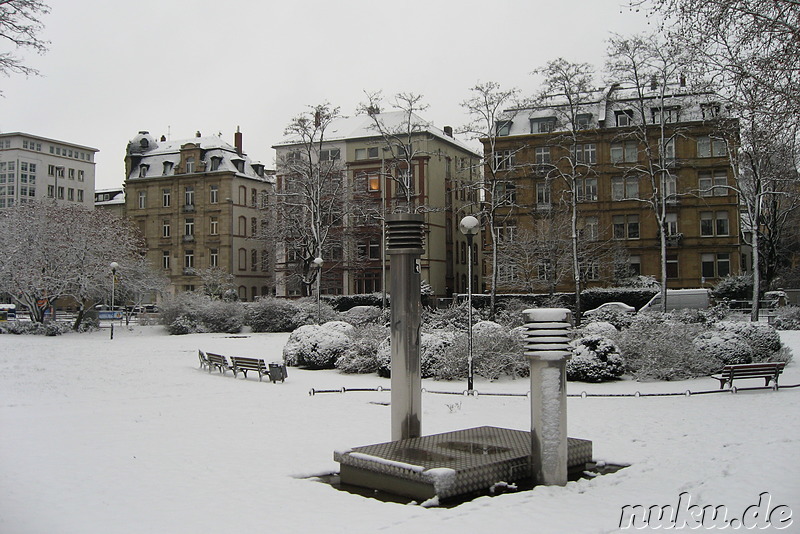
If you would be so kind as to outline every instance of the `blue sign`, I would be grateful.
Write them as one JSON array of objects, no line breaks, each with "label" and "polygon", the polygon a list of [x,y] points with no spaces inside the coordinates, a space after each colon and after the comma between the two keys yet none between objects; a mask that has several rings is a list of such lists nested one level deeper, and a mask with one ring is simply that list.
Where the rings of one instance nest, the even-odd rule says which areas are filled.
[{"label": "blue sign", "polygon": [[104,310],[99,312],[99,320],[118,320],[123,318],[123,312],[120,310]]}]

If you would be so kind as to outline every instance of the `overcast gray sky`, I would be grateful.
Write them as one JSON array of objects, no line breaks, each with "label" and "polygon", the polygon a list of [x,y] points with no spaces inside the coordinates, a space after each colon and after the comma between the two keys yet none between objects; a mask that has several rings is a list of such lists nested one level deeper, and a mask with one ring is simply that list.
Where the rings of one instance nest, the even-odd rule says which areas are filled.
[{"label": "overcast gray sky", "polygon": [[177,139],[220,133],[231,145],[237,125],[242,128],[245,152],[274,169],[274,152],[270,147],[281,140],[286,123],[309,106],[326,101],[341,107],[342,114],[352,115],[367,91],[381,90],[387,98],[398,92],[420,93],[430,108],[422,115],[438,127],[463,125],[467,120],[460,105],[477,81],[492,81],[533,94],[537,81],[528,73],[556,57],[593,64],[601,69],[609,32],[628,34],[647,30],[647,18],[624,7],[626,0],[515,1],[511,0],[405,0],[401,2],[365,0],[138,0],[134,2],[101,0],[49,0],[53,11],[44,18],[50,50],[45,56],[26,54],[27,62],[44,76],[0,78],[4,95],[0,100],[0,132],[20,131],[98,148],[96,182],[97,188],[120,186],[124,180],[124,155],[127,142],[140,130]]}]

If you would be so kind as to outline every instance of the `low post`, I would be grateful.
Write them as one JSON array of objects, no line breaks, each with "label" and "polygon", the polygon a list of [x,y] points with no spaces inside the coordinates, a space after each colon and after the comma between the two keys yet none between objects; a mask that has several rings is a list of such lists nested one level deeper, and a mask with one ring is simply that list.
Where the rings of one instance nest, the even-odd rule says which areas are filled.
[{"label": "low post", "polygon": [[568,331],[572,326],[572,315],[570,310],[561,308],[524,310],[522,314],[525,321],[525,356],[530,359],[532,445],[531,460],[532,476],[536,484],[553,485],[566,485],[568,478],[568,450],[567,427],[566,362],[571,356]]},{"label": "low post", "polygon": [[420,288],[421,279],[420,258],[423,252],[424,215],[401,213],[386,216],[387,234],[387,253],[390,257],[391,361],[391,439],[395,441],[421,436],[421,379],[420,356],[421,301]]}]

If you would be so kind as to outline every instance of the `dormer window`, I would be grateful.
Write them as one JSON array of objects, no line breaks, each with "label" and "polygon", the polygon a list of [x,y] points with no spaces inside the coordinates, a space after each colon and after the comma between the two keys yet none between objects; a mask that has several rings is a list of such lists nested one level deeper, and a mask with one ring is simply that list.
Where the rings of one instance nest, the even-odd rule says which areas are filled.
[{"label": "dormer window", "polygon": [[215,171],[219,170],[222,159],[222,157],[218,156],[215,156],[211,157],[211,171]]},{"label": "dormer window", "polygon": [[576,117],[576,129],[582,130],[585,129],[589,129],[591,126],[592,114],[578,114]]},{"label": "dormer window", "polygon": [[499,120],[496,124],[496,136],[506,136],[510,135],[510,132],[512,124],[512,120]]},{"label": "dormer window", "polygon": [[162,175],[166,176],[172,173],[173,166],[173,162],[169,161],[165,161],[164,163],[163,161],[163,168]]},{"label": "dormer window", "polygon": [[143,164],[141,164],[139,170],[139,177],[141,178],[145,178],[149,169],[149,165]]},{"label": "dormer window", "polygon": [[654,124],[669,123],[674,123],[679,121],[680,110],[680,106],[671,106],[673,107],[655,108],[651,108],[651,119]]},{"label": "dormer window", "polygon": [[543,118],[535,118],[530,120],[531,126],[531,134],[546,133],[550,133],[555,130],[556,122],[556,117],[545,117]]},{"label": "dormer window", "polygon": [[187,157],[185,161],[185,171],[187,174],[190,173],[194,173],[195,171],[195,161],[194,157]]},{"label": "dormer window", "polygon": [[235,158],[237,159],[232,159],[232,161],[236,168],[239,173],[243,173],[244,171],[244,167],[245,161],[241,159]]},{"label": "dormer window", "polygon": [[149,143],[148,139],[144,138],[143,137],[140,141],[140,148],[143,150],[145,150],[149,148]]},{"label": "dormer window", "polygon": [[615,111],[616,125],[618,127],[625,127],[633,125],[633,111],[629,109],[625,110]]}]

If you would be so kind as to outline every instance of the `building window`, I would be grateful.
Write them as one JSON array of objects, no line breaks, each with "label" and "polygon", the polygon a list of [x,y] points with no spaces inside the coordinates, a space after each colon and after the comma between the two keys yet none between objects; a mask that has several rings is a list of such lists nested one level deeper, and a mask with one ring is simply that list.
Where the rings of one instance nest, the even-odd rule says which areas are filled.
[{"label": "building window", "polygon": [[171,228],[170,221],[168,220],[163,220],[162,225],[162,237],[165,238],[169,238],[171,235]]},{"label": "building window", "polygon": [[595,259],[591,259],[587,260],[582,260],[580,267],[585,280],[596,281],[600,279],[600,273],[598,261]]},{"label": "building window", "polygon": [[187,269],[193,269],[194,267],[194,257],[193,250],[187,250],[185,251],[184,260],[184,268]]},{"label": "building window", "polygon": [[662,151],[664,159],[666,162],[670,163],[674,162],[676,158],[675,147],[675,139],[673,138],[664,141],[663,149]]},{"label": "building window", "polygon": [[546,147],[535,147],[535,164],[547,164],[551,163],[550,147],[544,146]]},{"label": "building window", "polygon": [[210,248],[212,249],[209,249],[209,266],[212,267],[218,267],[219,263],[219,256],[218,249],[214,248]]},{"label": "building window", "polygon": [[366,178],[366,183],[368,191],[380,191],[381,186],[380,181],[380,176],[377,174],[369,174]]},{"label": "building window", "polygon": [[583,227],[580,231],[579,236],[584,240],[591,241],[595,241],[599,239],[599,221],[598,217],[593,216],[589,217],[586,217],[583,222]]},{"label": "building window", "polygon": [[162,192],[162,206],[165,207],[170,207],[171,201],[171,194],[170,189],[163,189]]},{"label": "building window", "polygon": [[319,155],[319,162],[328,161],[332,161],[340,159],[340,150],[337,148],[333,149],[326,149],[320,150]]},{"label": "building window", "polygon": [[369,259],[373,260],[377,260],[381,259],[380,244],[380,240],[375,239],[371,239],[369,243]]},{"label": "building window", "polygon": [[370,147],[368,148],[359,148],[355,149],[355,160],[376,159],[379,157],[379,151],[378,147]]},{"label": "building window", "polygon": [[666,260],[666,272],[667,278],[674,279],[679,277],[679,270],[678,255],[667,255]]},{"label": "building window", "polygon": [[664,221],[667,236],[675,236],[679,234],[678,227],[678,219],[676,213],[667,213],[665,217],[665,223]]},{"label": "building window", "polygon": [[670,107],[659,108],[661,107],[651,108],[651,119],[653,124],[657,124],[670,123],[679,122],[680,118],[680,106],[672,106]]},{"label": "building window", "polygon": [[728,215],[728,211],[720,211],[716,213],[716,221],[715,230],[717,236],[726,236],[730,235],[730,229]]},{"label": "building window", "polygon": [[[79,202],[83,202],[84,200],[84,190],[77,190],[77,201]],[[35,196],[34,193],[34,189],[30,187],[30,196]]]},{"label": "building window", "polygon": [[250,270],[253,271],[257,271],[258,269],[258,257],[257,250],[255,249],[251,249],[250,260],[251,258],[250,265]]},{"label": "building window", "polygon": [[639,276],[641,273],[641,261],[640,256],[634,255],[629,257],[629,264],[628,262],[630,272],[634,276]]},{"label": "building window", "polygon": [[212,205],[218,203],[218,186],[216,185],[211,185],[210,188],[209,201]]},{"label": "building window", "polygon": [[84,181],[84,172],[83,170],[79,170],[78,173],[78,181]]},{"label": "building window", "polygon": [[185,189],[185,202],[184,202],[186,206],[194,206],[195,201],[194,186],[186,186]]},{"label": "building window", "polygon": [[625,127],[633,125],[633,110],[627,109],[629,110],[623,110],[615,111],[616,127]]},{"label": "building window", "polygon": [[68,195],[67,199],[70,201],[74,201],[75,199],[75,190],[72,188],[68,188],[68,192],[67,190]]},{"label": "building window", "polygon": [[171,174],[173,167],[173,162],[168,161],[164,161],[163,164],[162,171],[162,175],[167,176],[167,175]]},{"label": "building window", "polygon": [[612,143],[610,149],[611,163],[620,163],[625,162],[630,163],[638,161],[638,146],[636,141],[627,141],[621,142]]},{"label": "building window", "polygon": [[257,191],[254,187],[252,190],[251,188],[251,197],[250,206],[255,208],[256,206],[257,208],[257,197],[258,199]]},{"label": "building window", "polygon": [[590,129],[591,125],[592,114],[578,114],[576,117],[576,129],[581,130],[586,129]]},{"label": "building window", "polygon": [[247,221],[246,217],[242,216],[241,215],[238,219],[238,235],[244,237],[246,237],[247,233]]},{"label": "building window", "polygon": [[617,215],[612,217],[614,239],[639,239],[640,235],[639,230],[639,215]]},{"label": "building window", "polygon": [[[511,242],[515,239],[517,231],[516,221],[510,220],[504,224],[495,228],[496,238],[498,242]],[[464,257],[462,263],[466,263],[466,257]],[[466,251],[463,247],[461,251]]]},{"label": "building window", "polygon": [[514,182],[510,181],[497,181],[495,184],[495,198],[496,200],[495,205],[512,204],[516,202],[516,186]]},{"label": "building window", "polygon": [[166,270],[170,270],[170,251],[163,251],[162,256],[162,268]]},{"label": "building window", "polygon": [[195,171],[195,158],[190,156],[186,158],[185,163],[185,171],[187,174],[196,172]]},{"label": "building window", "polygon": [[536,201],[539,206],[549,206],[551,203],[551,191],[550,184],[546,182],[537,182],[535,188],[536,186]]},{"label": "building window", "polygon": [[210,219],[210,235],[218,235],[219,233],[219,224],[218,217],[216,216],[211,216]]},{"label": "building window", "polygon": [[247,250],[241,247],[238,251],[238,269],[242,271],[247,270]]},{"label": "building window", "polygon": [[258,234],[257,233],[258,227],[257,218],[253,217],[251,219],[251,236],[254,237]]},{"label": "building window", "polygon": [[638,176],[626,176],[622,177],[618,176],[612,178],[611,182],[612,188],[612,200],[619,201],[627,199],[639,199],[639,181]]},{"label": "building window", "polygon": [[730,274],[730,254],[726,253],[705,253],[701,255],[701,274],[703,278],[719,278],[724,277]]},{"label": "building window", "polygon": [[707,237],[716,236],[728,236],[730,231],[728,212],[724,211],[713,212],[709,211],[700,212],[700,224],[701,236]]},{"label": "building window", "polygon": [[703,120],[708,120],[716,118],[720,116],[721,107],[719,103],[715,102],[711,102],[707,103],[701,103],[700,106]]},{"label": "building window", "polygon": [[579,202],[584,201],[597,201],[597,178],[593,177],[590,178],[578,178],[576,181],[577,195],[577,199]]},{"label": "building window", "polygon": [[675,202],[677,199],[677,176],[670,174],[663,177],[664,195],[665,199],[669,202]]},{"label": "building window", "polygon": [[356,293],[360,294],[373,293],[381,291],[381,272],[373,272],[365,272],[356,276]]},{"label": "building window", "polygon": [[554,131],[556,126],[556,117],[546,117],[544,118],[536,118],[530,120],[532,134],[545,133],[550,133]]},{"label": "building window", "polygon": [[[147,175],[147,171],[148,173],[149,166],[145,164],[141,164],[139,170],[139,177],[144,179]],[[74,171],[73,169],[69,169],[70,173],[70,178],[74,178]]]},{"label": "building window", "polygon": [[[57,187],[57,198],[61,200],[64,200],[64,189],[66,189],[62,186]],[[14,193],[13,192],[13,186],[9,186],[9,195]],[[140,207],[142,207],[141,204]],[[140,200],[141,202],[141,197]]]},{"label": "building window", "polygon": [[592,164],[596,163],[596,143],[588,143],[586,144],[578,144],[572,147],[574,162],[579,163]]},{"label": "building window", "polygon": [[698,175],[698,182],[701,196],[727,196],[727,171],[710,171],[708,172],[700,172]]},{"label": "building window", "polygon": [[215,171],[219,170],[222,159],[221,157],[217,156],[213,156],[209,159],[211,159],[211,171]]},{"label": "building window", "polygon": [[505,169],[509,169],[513,167],[515,162],[515,152],[511,150],[502,150],[493,152],[493,165],[494,169],[500,170]]},{"label": "building window", "polygon": [[707,136],[701,136],[696,139],[697,145],[697,158],[722,157],[727,156],[726,143],[723,139]]},{"label": "building window", "polygon": [[[146,207],[146,191],[139,191],[138,194],[138,208],[141,209],[145,209]],[[59,197],[59,198],[63,198],[63,188],[59,187],[60,192]]]},{"label": "building window", "polygon": [[187,236],[193,236],[194,234],[194,219],[192,218],[188,218],[186,219],[185,220],[185,228],[184,235]]}]

